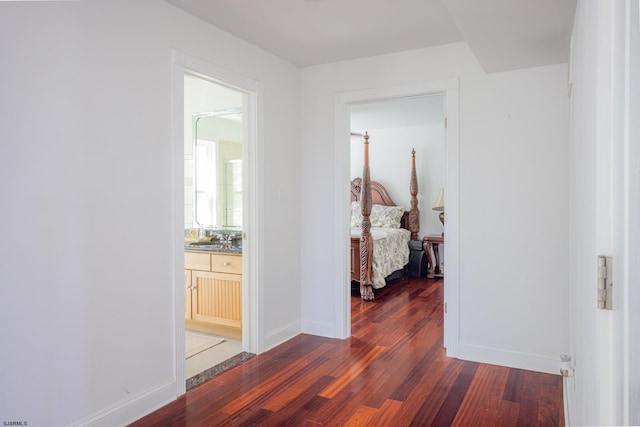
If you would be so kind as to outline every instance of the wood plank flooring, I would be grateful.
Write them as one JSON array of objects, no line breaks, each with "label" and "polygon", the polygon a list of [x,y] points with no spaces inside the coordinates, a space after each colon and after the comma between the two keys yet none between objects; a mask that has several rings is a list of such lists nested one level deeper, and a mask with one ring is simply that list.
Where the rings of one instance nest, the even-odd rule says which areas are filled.
[{"label": "wood plank flooring", "polygon": [[363,303],[355,293],[352,299],[352,337],[346,340],[331,339],[308,335],[300,335],[277,347],[253,358],[191,391],[173,402],[136,422],[131,426],[319,426],[499,426],[564,425],[561,376],[462,361],[446,357],[443,347],[443,285],[441,279],[417,279],[401,278],[376,293],[376,301]]}]

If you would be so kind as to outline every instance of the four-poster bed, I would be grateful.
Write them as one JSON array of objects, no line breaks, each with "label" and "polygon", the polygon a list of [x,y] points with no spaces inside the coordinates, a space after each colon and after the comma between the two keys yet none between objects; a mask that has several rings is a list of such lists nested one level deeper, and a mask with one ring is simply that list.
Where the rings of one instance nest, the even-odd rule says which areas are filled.
[{"label": "four-poster bed", "polygon": [[369,159],[369,135],[364,133],[364,158],[363,177],[354,179],[351,183],[351,279],[360,283],[361,298],[368,301],[374,299],[373,290],[385,286],[386,280],[401,277],[409,260],[409,240],[418,240],[419,220],[419,212],[417,199],[418,187],[415,163],[415,150],[412,150],[411,175],[410,184],[411,206],[409,212],[395,204],[382,184],[370,180]]}]

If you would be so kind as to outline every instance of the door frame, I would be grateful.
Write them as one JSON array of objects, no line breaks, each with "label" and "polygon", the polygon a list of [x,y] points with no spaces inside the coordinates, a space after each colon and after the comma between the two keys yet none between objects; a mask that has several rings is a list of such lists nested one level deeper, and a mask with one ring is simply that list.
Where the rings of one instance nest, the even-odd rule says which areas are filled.
[{"label": "door frame", "polygon": [[184,283],[184,130],[184,73],[196,75],[244,94],[247,101],[243,121],[247,141],[243,141],[243,223],[242,310],[242,350],[258,354],[264,347],[264,299],[260,283],[263,283],[264,272],[260,262],[263,252],[263,222],[261,214],[264,210],[263,171],[262,134],[262,83],[246,77],[175,49],[171,50],[172,73],[172,109],[171,113],[173,160],[173,242],[174,260],[173,264],[175,375],[178,396],[186,392],[185,354]]},{"label": "door frame", "polygon": [[447,273],[444,278],[444,346],[449,357],[456,357],[458,352],[459,332],[459,152],[458,110],[459,102],[459,78],[451,78],[442,80],[337,93],[334,97],[334,195],[336,232],[335,239],[334,261],[336,266],[335,289],[336,299],[334,309],[336,320],[336,336],[345,338],[351,336],[350,277],[349,215],[350,149],[350,106],[359,103],[386,101],[408,97],[435,95],[444,95],[446,125],[445,133],[446,168],[445,179],[447,209],[444,228],[447,237],[444,261],[447,268]]}]

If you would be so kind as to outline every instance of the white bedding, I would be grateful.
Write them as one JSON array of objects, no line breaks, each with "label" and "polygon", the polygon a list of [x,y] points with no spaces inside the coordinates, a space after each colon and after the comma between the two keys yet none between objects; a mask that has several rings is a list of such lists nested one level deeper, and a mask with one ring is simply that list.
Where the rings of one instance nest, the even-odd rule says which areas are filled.
[{"label": "white bedding", "polygon": [[[371,234],[373,239],[372,276],[373,288],[378,289],[385,286],[385,278],[393,272],[402,268],[408,263],[409,257],[409,252],[408,243],[410,239],[410,231],[402,228],[389,228],[371,227]],[[351,228],[351,237],[361,238],[362,231],[361,228]]]}]

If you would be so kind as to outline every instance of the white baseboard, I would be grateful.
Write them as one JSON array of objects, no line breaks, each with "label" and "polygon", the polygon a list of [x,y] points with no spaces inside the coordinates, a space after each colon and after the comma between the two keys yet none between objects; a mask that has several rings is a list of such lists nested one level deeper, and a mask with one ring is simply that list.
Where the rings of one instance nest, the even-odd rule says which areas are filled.
[{"label": "white baseboard", "polygon": [[575,380],[574,377],[563,377],[563,399],[564,409],[565,427],[571,427],[573,420],[573,411],[575,401],[574,384]]},{"label": "white baseboard", "polygon": [[76,422],[69,425],[72,426],[82,426],[103,427],[124,426],[148,414],[174,400],[177,398],[177,393],[176,383],[175,380],[158,386],[112,406],[98,411]]},{"label": "white baseboard", "polygon": [[308,321],[302,321],[302,333],[313,335],[326,337],[331,338],[335,338],[337,337],[335,333],[336,327],[335,323],[322,322]]},{"label": "white baseboard", "polygon": [[299,321],[295,321],[288,324],[286,324],[275,330],[265,334],[264,349],[266,351],[271,349],[300,334],[301,330],[300,323]]},{"label": "white baseboard", "polygon": [[560,375],[560,356],[550,356],[520,352],[510,350],[502,348],[489,347],[467,342],[459,342],[458,347],[457,358],[464,360],[522,369],[552,374]]}]

